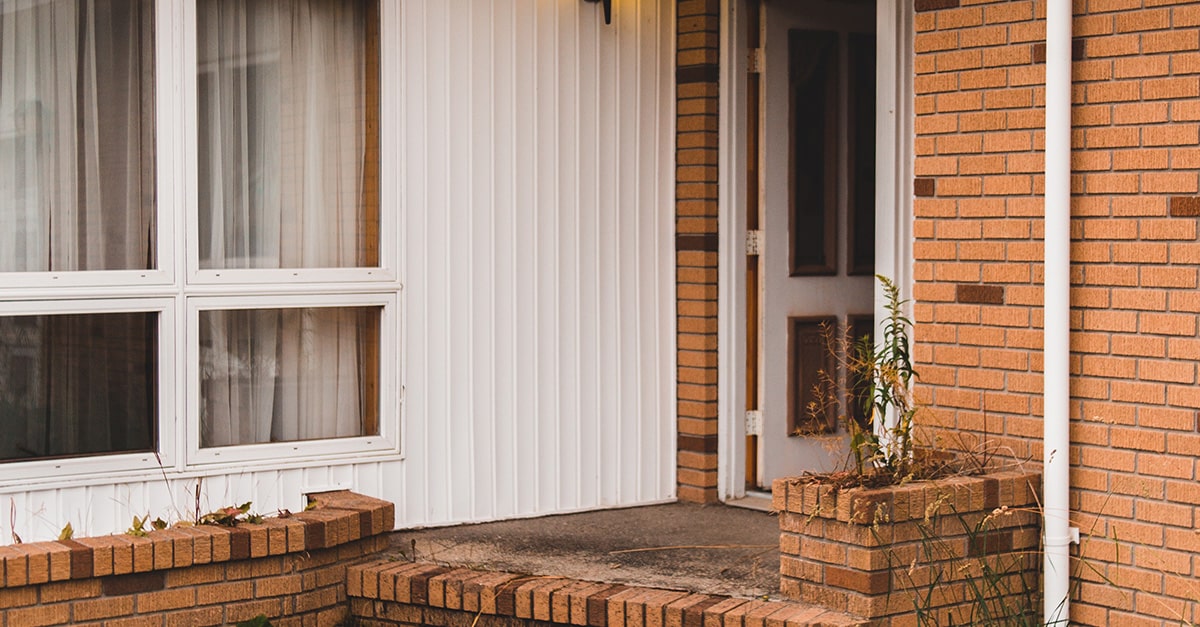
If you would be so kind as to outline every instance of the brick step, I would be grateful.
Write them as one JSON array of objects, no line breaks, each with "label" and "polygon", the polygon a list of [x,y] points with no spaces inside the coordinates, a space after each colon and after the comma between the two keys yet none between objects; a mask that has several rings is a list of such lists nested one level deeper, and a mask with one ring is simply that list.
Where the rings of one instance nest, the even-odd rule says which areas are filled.
[{"label": "brick step", "polygon": [[524,575],[504,572],[451,568],[423,562],[378,561],[349,567],[347,574],[347,594],[351,603],[351,614],[365,626],[416,625],[472,625],[479,627],[556,624],[598,627],[846,627],[869,624],[864,619],[798,602],[739,598],[619,584],[601,583],[560,577]]}]

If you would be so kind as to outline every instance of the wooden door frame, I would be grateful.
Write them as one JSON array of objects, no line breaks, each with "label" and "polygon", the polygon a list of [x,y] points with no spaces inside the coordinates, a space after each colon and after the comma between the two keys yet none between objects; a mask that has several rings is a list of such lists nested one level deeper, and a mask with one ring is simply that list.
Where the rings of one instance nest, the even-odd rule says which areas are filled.
[{"label": "wooden door frame", "polygon": [[[747,102],[748,39],[747,16],[758,14],[747,10],[748,3],[760,0],[721,0],[721,36],[719,150],[718,390],[719,424],[718,496],[722,501],[745,496],[748,462],[745,417],[748,379],[747,361],[758,349],[747,345],[748,266],[746,257],[747,197],[761,198],[761,187],[750,191],[747,173]],[[876,156],[876,272],[889,276],[900,286],[902,298],[911,298],[913,115],[913,16],[911,3],[900,0],[877,0],[877,39],[878,43]],[[882,299],[877,293],[874,306],[876,319],[882,319]]]}]

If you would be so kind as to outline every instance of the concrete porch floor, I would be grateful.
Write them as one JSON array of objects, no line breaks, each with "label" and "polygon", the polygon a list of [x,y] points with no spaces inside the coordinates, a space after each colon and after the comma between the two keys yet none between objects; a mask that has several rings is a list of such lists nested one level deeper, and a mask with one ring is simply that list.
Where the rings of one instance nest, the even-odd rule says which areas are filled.
[{"label": "concrete porch floor", "polygon": [[437,563],[441,565],[679,590],[744,598],[778,598],[779,582],[778,519],[770,513],[728,506],[679,503],[429,529],[401,530],[391,534],[392,559]]}]

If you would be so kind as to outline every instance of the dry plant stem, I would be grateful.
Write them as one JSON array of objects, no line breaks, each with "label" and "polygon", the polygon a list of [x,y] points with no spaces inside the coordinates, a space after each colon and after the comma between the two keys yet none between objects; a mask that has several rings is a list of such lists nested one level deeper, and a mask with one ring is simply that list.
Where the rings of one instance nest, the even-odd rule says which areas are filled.
[{"label": "dry plant stem", "polygon": [[[876,275],[885,294],[887,316],[882,323],[882,340],[876,345],[868,335],[860,338],[834,337],[833,330],[827,330],[827,347],[846,374],[849,388],[862,391],[854,402],[861,403],[865,424],[860,424],[846,407],[839,407],[838,416],[850,435],[851,474],[864,479],[881,475],[882,483],[900,484],[913,478],[913,421],[917,408],[911,393],[911,385],[918,376],[912,365],[909,334],[913,323],[903,314],[906,302],[900,298],[898,287],[887,277]],[[822,415],[830,405],[842,406],[838,374],[821,371],[814,394],[818,400],[809,405],[808,411]]]}]

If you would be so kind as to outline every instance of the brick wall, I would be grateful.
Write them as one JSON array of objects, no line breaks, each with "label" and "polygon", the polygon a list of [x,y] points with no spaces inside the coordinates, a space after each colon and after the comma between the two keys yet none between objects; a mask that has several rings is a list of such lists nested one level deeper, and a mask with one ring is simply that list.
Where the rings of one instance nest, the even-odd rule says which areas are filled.
[{"label": "brick wall", "polygon": [[678,0],[676,77],[677,89],[676,242],[678,362],[677,389],[678,396],[677,489],[680,500],[706,503],[717,500],[717,202],[719,0]]},{"label": "brick wall", "polygon": [[[1040,609],[1035,596],[1024,594],[1038,589],[1040,517],[1034,506],[1041,480],[1039,474],[1009,469],[984,476],[952,478],[934,482],[917,482],[875,490],[839,490],[832,486],[787,479],[775,480],[772,492],[775,509],[780,512],[781,590],[782,595],[869,619],[872,625],[928,625],[1023,624],[1025,620],[1000,621],[1019,609],[1032,613],[1023,617],[1033,621]],[[920,607],[922,618],[918,621],[915,608]]]},{"label": "brick wall", "polygon": [[395,526],[393,504],[344,492],[317,495],[319,507],[287,518],[267,518],[263,524],[241,524],[236,527],[194,526],[153,531],[144,537],[122,535],[0,546],[0,624],[27,627],[70,624],[133,627],[175,625],[185,626],[231,624],[265,614],[275,626],[338,625],[347,618],[346,573],[348,566],[378,554],[389,546],[385,534]]},{"label": "brick wall", "polygon": [[742,599],[700,593],[570,579],[443,567],[431,563],[382,561],[353,567],[348,570],[347,588],[354,624],[364,627],[385,627],[431,625],[458,625],[476,627],[538,627],[554,625],[570,625],[594,627],[738,627],[754,625],[780,627],[859,627],[867,622],[832,610],[792,602]]},{"label": "brick wall", "polygon": [[[1071,618],[1083,624],[1158,624],[1200,620],[1198,507],[1200,503],[1197,362],[1200,357],[1197,220],[1200,210],[1200,2],[1161,0],[1074,0],[1072,191],[1072,511],[1085,539],[1081,574]],[[943,445],[988,445],[1013,457],[1041,459],[1042,170],[1045,36],[1045,1],[915,0],[915,279],[916,350],[924,398],[931,403],[925,426],[941,428]],[[966,436],[956,444],[947,432]]]}]

